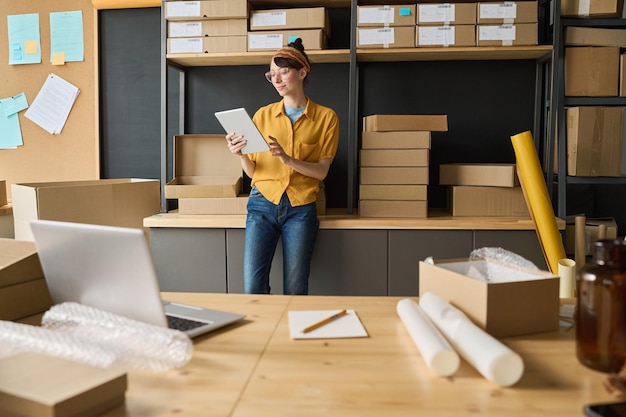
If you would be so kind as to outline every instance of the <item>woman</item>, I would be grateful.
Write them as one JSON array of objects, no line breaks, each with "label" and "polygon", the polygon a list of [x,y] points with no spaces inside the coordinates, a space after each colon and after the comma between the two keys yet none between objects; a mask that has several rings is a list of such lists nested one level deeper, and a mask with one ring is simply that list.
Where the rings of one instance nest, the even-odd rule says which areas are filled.
[{"label": "woman", "polygon": [[304,85],[311,71],[311,67],[300,38],[279,50],[272,57],[269,70],[265,75],[281,97],[281,101],[264,106],[252,118],[264,137],[269,139],[270,151],[245,155],[240,152],[246,144],[246,138],[229,133],[226,137],[230,151],[240,157],[243,170],[252,180],[247,212],[244,258],[244,293],[270,293],[269,278],[271,264],[278,241],[282,236],[283,254],[283,288],[285,294],[308,295],[308,281],[311,260],[319,223],[316,210],[316,195],[319,189],[319,182],[325,179],[338,146],[339,126],[336,113],[331,109],[312,102],[305,94]]}]

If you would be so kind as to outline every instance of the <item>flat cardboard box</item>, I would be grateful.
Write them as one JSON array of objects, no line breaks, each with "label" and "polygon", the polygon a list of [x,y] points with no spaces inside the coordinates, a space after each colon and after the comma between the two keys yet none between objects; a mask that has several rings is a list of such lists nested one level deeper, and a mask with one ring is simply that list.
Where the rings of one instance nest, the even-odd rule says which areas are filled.
[{"label": "flat cardboard box", "polygon": [[565,46],[607,46],[626,47],[626,29],[597,28],[591,27],[582,27],[568,26],[565,28],[564,41]]},{"label": "flat cardboard box", "polygon": [[117,367],[102,368],[57,357],[29,352],[0,359],[0,414],[4,416],[37,417],[91,417],[99,415],[110,409],[123,404],[128,383],[126,373]]},{"label": "flat cardboard box", "polygon": [[566,109],[567,129],[567,173],[571,176],[621,176],[621,166],[624,125],[624,107],[613,107],[591,106],[589,107],[574,107]]},{"label": "flat cardboard box", "polygon": [[2,179],[0,179],[0,207],[7,205],[8,203],[6,188],[6,180]]},{"label": "flat cardboard box", "polygon": [[429,166],[424,166],[422,167],[360,167],[360,184],[418,184],[429,185]]},{"label": "flat cardboard box", "polygon": [[293,30],[275,31],[262,31],[248,32],[247,37],[247,51],[251,52],[256,51],[274,51],[287,45],[297,38],[301,38],[307,50],[321,50],[326,48],[327,44],[327,37],[325,33],[322,29],[291,29]]},{"label": "flat cardboard box", "polygon": [[401,5],[357,5],[357,26],[361,27],[416,26],[416,4],[405,4]]},{"label": "flat cardboard box", "polygon": [[477,14],[477,8],[476,3],[471,2],[469,3],[417,3],[417,26],[432,25],[472,25],[476,24]]},{"label": "flat cardboard box", "polygon": [[398,26],[396,27],[361,28],[357,27],[357,48],[415,48],[415,38],[416,26]]},{"label": "flat cardboard box", "polygon": [[237,214],[247,214],[247,208],[248,196],[237,196],[239,197],[221,198],[182,198],[178,199],[178,211],[180,215],[199,215],[210,214],[214,215]]},{"label": "flat cardboard box", "polygon": [[29,222],[34,219],[40,219],[136,228],[143,228],[143,219],[161,212],[160,185],[159,180],[126,178],[124,179],[114,179],[56,182],[12,184],[13,211],[15,228],[15,239],[33,241]]},{"label": "flat cardboard box", "polygon": [[171,199],[182,198],[236,197],[241,193],[243,173],[239,159],[231,154],[226,145],[224,135],[210,134],[195,134],[191,135],[178,135],[174,137],[174,179],[165,185],[165,197]]},{"label": "flat cardboard box", "polygon": [[359,200],[359,216],[371,218],[375,217],[402,218],[426,218],[428,215],[427,201],[405,201],[400,200],[396,201],[392,200]]},{"label": "flat cardboard box", "polygon": [[[585,218],[586,251],[585,249],[586,255],[592,255],[591,247],[591,243],[598,240],[600,224],[606,226],[606,238],[611,239],[617,238],[618,227],[614,218]],[[566,253],[570,255],[575,255],[575,216],[569,216],[566,220],[565,239],[565,245]]]},{"label": "flat cardboard box", "polygon": [[502,187],[517,187],[520,185],[516,170],[516,164],[504,164],[456,163],[450,164],[440,164],[439,185],[489,186]]},{"label": "flat cardboard box", "polygon": [[295,8],[284,9],[256,10],[250,11],[249,24],[250,31],[263,30],[311,29],[322,29],[326,30],[330,29],[328,15],[325,7]]},{"label": "flat cardboard box", "polygon": [[191,54],[214,53],[246,52],[247,35],[241,36],[224,36],[206,37],[184,38],[167,38],[167,54]]},{"label": "flat cardboard box", "polygon": [[538,23],[515,23],[517,24],[491,25],[480,24],[476,28],[477,34],[476,36],[477,46],[509,46],[534,45],[538,44]]},{"label": "flat cardboard box", "polygon": [[[472,269],[484,268],[486,260],[471,261],[464,259],[462,260],[445,260],[435,261],[435,265],[420,261],[419,266],[419,295],[432,292],[455,307],[461,310],[477,325],[496,338],[508,337],[557,330],[559,325],[559,277],[550,274],[546,271],[524,273],[500,265],[499,270],[503,271],[502,276],[490,277],[490,282],[470,276]],[[519,280],[509,279],[515,274],[521,275]]]},{"label": "flat cardboard box", "polygon": [[376,114],[363,117],[363,131],[376,131],[380,132],[391,131],[436,131],[443,132],[448,131],[447,115],[422,115],[402,114],[388,115]]},{"label": "flat cardboard box", "polygon": [[360,151],[360,167],[424,167],[429,165],[429,149],[364,149]]},{"label": "flat cardboard box", "polygon": [[477,3],[477,24],[507,24],[534,23],[538,22],[538,1],[521,1],[513,2],[505,1],[503,2],[481,2]]},{"label": "flat cardboard box", "polygon": [[399,185],[395,184],[385,185],[361,184],[359,187],[359,198],[362,200],[395,200],[414,201],[427,200],[427,185],[417,185],[413,184],[409,185]]},{"label": "flat cardboard box", "polygon": [[451,186],[451,210],[453,216],[464,217],[522,217],[526,218],[530,217],[528,209],[521,187],[490,187],[468,186]]},{"label": "flat cardboard box", "polygon": [[474,25],[446,25],[442,26],[418,26],[416,32],[416,47],[461,46],[476,46],[476,30]]},{"label": "flat cardboard box", "polygon": [[616,47],[565,47],[565,62],[564,66],[565,76],[565,96],[588,96],[615,97],[618,93],[620,48]]},{"label": "flat cardboard box", "polygon": [[624,4],[623,0],[596,0],[592,1],[586,0],[561,0],[561,17],[579,17],[602,18],[622,18],[623,4]]},{"label": "flat cardboard box", "polygon": [[216,19],[225,19],[248,18],[248,0],[205,0],[203,1],[169,1],[165,2],[165,10],[164,15],[167,20],[193,20]]},{"label": "flat cardboard box", "polygon": [[619,79],[619,96],[622,97],[626,97],[626,54],[621,54],[620,56]]},{"label": "flat cardboard box", "polygon": [[430,149],[431,143],[431,131],[407,131],[385,132],[363,131],[361,135],[362,142],[361,149]]},{"label": "flat cardboard box", "polygon": [[239,19],[210,20],[196,21],[172,21],[168,22],[168,38],[191,37],[197,37],[232,36],[246,36],[248,29],[248,21],[244,18]]}]

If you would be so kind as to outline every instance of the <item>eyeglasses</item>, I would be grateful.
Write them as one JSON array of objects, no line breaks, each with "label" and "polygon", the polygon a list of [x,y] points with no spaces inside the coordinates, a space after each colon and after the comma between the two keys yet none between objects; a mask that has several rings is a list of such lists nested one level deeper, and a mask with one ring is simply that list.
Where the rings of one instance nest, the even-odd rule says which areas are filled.
[{"label": "eyeglasses", "polygon": [[281,79],[285,77],[289,74],[290,68],[282,68],[277,72],[279,73],[276,73],[269,71],[264,74],[268,82],[272,83],[273,81],[276,77],[278,74],[281,78]]}]

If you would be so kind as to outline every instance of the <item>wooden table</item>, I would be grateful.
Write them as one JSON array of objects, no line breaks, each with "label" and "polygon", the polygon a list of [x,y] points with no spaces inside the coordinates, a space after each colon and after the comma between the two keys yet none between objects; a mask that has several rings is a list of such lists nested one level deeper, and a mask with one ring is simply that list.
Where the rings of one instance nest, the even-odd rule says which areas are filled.
[{"label": "wooden table", "polygon": [[[579,364],[575,356],[574,330],[563,328],[558,332],[503,339],[504,343],[523,356],[526,372],[514,387],[502,388],[486,380],[464,360],[454,377],[444,378],[434,376],[426,366],[396,313],[395,306],[400,297],[343,297],[181,293],[164,293],[166,299],[247,314],[244,322],[196,339],[193,359],[185,367],[161,375],[131,370],[125,406],[106,413],[107,417],[183,416],[187,417],[226,416],[242,417],[251,416],[356,416],[360,417],[427,416],[579,416],[584,404],[615,399],[608,394],[602,385],[606,375],[592,371]],[[367,339],[290,340],[287,313],[292,310],[355,308],[369,334]]]}]

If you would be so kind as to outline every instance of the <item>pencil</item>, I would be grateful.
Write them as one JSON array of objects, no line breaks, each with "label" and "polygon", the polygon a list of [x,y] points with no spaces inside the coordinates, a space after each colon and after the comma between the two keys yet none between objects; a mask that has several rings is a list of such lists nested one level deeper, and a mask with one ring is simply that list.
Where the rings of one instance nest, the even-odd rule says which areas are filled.
[{"label": "pencil", "polygon": [[323,326],[328,323],[337,319],[347,314],[347,310],[344,309],[337,313],[320,321],[313,324],[303,329],[303,333],[307,333],[312,331],[318,328]]}]

